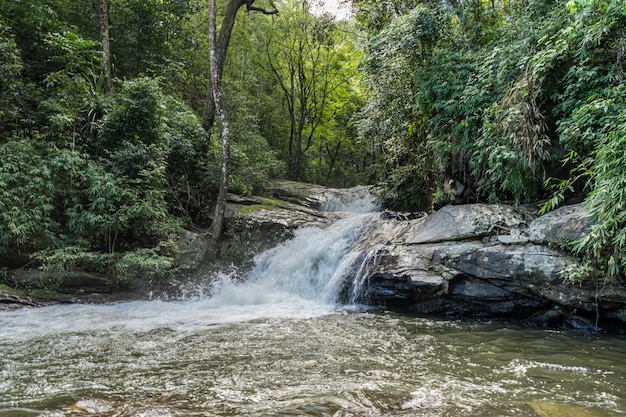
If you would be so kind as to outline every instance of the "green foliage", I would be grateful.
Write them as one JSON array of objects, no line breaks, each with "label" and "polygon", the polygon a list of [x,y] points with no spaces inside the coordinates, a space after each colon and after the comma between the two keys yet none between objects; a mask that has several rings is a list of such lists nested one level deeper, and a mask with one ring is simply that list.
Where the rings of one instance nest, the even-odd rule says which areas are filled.
[{"label": "green foliage", "polygon": [[58,245],[61,226],[53,217],[55,209],[55,196],[59,185],[55,177],[54,165],[59,162],[59,153],[57,149],[44,143],[35,143],[27,141],[10,141],[0,146],[0,187],[0,253],[13,252],[26,252]]},{"label": "green foliage", "polygon": [[365,81],[369,99],[363,110],[357,126],[362,138],[375,138],[378,143],[377,149],[384,162],[384,169],[381,196],[399,207],[407,209],[424,209],[429,207],[431,202],[430,193],[437,176],[435,162],[432,158],[432,148],[427,138],[427,130],[425,124],[427,117],[422,111],[430,112],[431,105],[416,102],[415,98],[420,92],[419,86],[416,82],[416,68],[427,68],[440,35],[440,24],[430,9],[420,6],[390,23],[389,26],[371,39],[364,64],[367,71]]},{"label": "green foliage", "polygon": [[2,137],[8,134],[10,130],[9,126],[16,124],[19,113],[19,107],[17,106],[19,94],[18,80],[20,79],[22,70],[22,63],[14,36],[12,36],[7,27],[3,25],[0,19],[0,142],[2,142]]},{"label": "green foliage", "polygon": [[209,226],[211,213],[209,213],[213,198],[217,195],[219,184],[219,150],[210,149],[208,136],[202,127],[198,116],[194,113],[183,103],[170,97],[165,97],[164,121],[165,127],[163,133],[168,144],[166,180],[167,184],[167,199],[171,213],[185,219],[187,223],[197,226]]},{"label": "green foliage", "polygon": [[[581,191],[583,173],[573,168],[573,160],[561,168],[557,161],[573,154],[589,169],[593,161],[587,158],[597,145],[597,135],[612,121],[580,122],[580,105],[595,94],[603,94],[608,86],[623,79],[624,9],[620,2],[573,1],[569,3],[570,14],[555,1],[424,2],[398,13],[370,38],[364,66],[367,101],[358,124],[360,137],[375,141],[379,150],[382,193],[395,206],[410,209],[423,209],[436,190],[443,190],[450,179],[464,185],[466,201],[511,201],[519,203],[547,197],[551,189],[549,184],[555,184],[560,197],[570,189]],[[563,180],[547,181],[550,176]],[[370,2],[359,2],[368,7]]]},{"label": "green foliage", "polygon": [[171,274],[174,262],[172,258],[159,254],[154,248],[140,248],[125,253],[117,260],[113,266],[115,271],[114,276],[118,284],[123,284],[127,283],[136,277],[141,277],[149,281],[161,279]]},{"label": "green foliage", "polygon": [[34,257],[42,263],[44,270],[57,272],[72,273],[78,271],[91,271],[100,273],[106,275],[114,258],[115,254],[94,252],[85,247],[77,246],[66,246],[66,247],[54,249],[47,249],[36,253]]},{"label": "green foliage", "polygon": [[[129,77],[144,76],[155,74],[162,75],[165,68],[169,72],[181,67],[175,46],[188,45],[194,41],[185,38],[194,33],[185,30],[185,25],[191,14],[201,12],[199,2],[195,1],[161,0],[110,0],[109,13],[114,17],[110,22],[111,44],[112,51],[117,51],[114,57],[113,64],[117,75]],[[196,27],[189,30],[197,30]]]},{"label": "green foliage", "polygon": [[[585,162],[589,167],[589,181],[592,188],[587,198],[590,211],[594,222],[591,232],[577,243],[576,250],[587,255],[590,259],[594,260],[609,277],[626,274],[626,153],[626,115],[623,110],[626,104],[626,86],[622,84],[609,91],[609,96],[605,97],[593,96],[587,105],[583,106],[575,113],[576,124],[592,128],[599,123],[600,127],[596,133],[596,147]],[[600,121],[596,118],[601,114]]]},{"label": "green foliage", "polygon": [[163,121],[164,115],[163,96],[156,80],[149,78],[140,78],[125,82],[122,86],[121,92],[115,96],[111,111],[105,117],[102,128],[99,133],[97,144],[97,152],[102,155],[113,154],[119,152],[123,153],[126,146],[139,145],[145,147],[153,146],[157,148],[163,148],[167,147],[166,139],[163,134]]},{"label": "green foliage", "polygon": [[[278,152],[287,165],[287,178],[312,182],[332,182],[336,166],[348,163],[350,158],[361,159],[359,146],[355,146],[354,131],[349,132],[349,117],[356,112],[355,105],[361,105],[360,94],[355,86],[358,80],[357,65],[360,54],[352,40],[346,34],[346,30],[328,16],[316,16],[296,2],[287,2],[274,22],[263,21],[263,26],[255,30],[254,34],[262,46],[262,54],[256,54],[256,62],[263,70],[263,84],[268,90],[267,98],[263,97],[263,104],[268,104],[273,111],[264,110],[259,120],[260,132]],[[275,102],[283,104],[277,109]]]}]

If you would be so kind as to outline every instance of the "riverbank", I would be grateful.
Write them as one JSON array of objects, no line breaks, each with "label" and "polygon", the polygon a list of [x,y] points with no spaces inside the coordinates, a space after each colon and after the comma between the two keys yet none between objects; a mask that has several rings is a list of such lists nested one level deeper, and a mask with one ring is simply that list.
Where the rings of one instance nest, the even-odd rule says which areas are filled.
[{"label": "riverbank", "polygon": [[[590,230],[590,217],[583,205],[565,206],[543,216],[537,215],[537,206],[516,207],[504,205],[472,204],[444,207],[430,214],[382,212],[379,220],[362,232],[354,250],[360,253],[361,264],[353,266],[361,273],[357,301],[418,315],[478,320],[502,319],[515,320],[529,326],[590,331],[626,332],[626,287],[619,282],[606,282],[592,275],[583,276],[583,268],[566,248]],[[138,277],[121,288],[109,288],[92,273],[75,273],[69,286],[50,288],[40,284],[48,272],[31,269],[9,270],[6,281],[13,288],[25,288],[26,292],[0,290],[0,307],[9,308],[55,302],[103,302],[133,299],[178,298],[182,296],[207,295],[204,284],[221,272],[242,278],[253,265],[256,255],[292,237],[295,230],[307,226],[325,229],[342,216],[336,211],[337,201],[344,201],[349,191],[277,180],[273,185],[271,198],[230,196],[227,211],[227,233],[218,246],[211,245],[209,234],[199,231],[181,231],[175,261],[176,267],[167,278],[159,280]],[[350,302],[346,294],[355,292],[354,283],[346,280],[341,302]]]}]

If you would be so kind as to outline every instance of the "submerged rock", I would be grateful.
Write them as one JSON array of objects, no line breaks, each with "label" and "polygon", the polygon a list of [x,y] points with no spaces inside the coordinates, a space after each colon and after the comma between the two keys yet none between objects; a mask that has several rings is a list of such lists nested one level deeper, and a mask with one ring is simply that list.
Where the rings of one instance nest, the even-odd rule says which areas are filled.
[{"label": "submerged rock", "polygon": [[599,417],[605,414],[601,411],[570,404],[563,404],[553,403],[546,401],[538,401],[536,402],[529,403],[529,405],[538,417]]}]

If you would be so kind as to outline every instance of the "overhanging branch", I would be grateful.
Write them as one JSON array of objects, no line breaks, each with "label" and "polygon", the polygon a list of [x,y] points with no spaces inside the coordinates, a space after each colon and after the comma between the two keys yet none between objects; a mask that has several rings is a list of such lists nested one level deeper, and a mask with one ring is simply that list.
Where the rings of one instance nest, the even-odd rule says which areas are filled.
[{"label": "overhanging branch", "polygon": [[274,15],[279,13],[279,12],[275,5],[271,1],[270,4],[273,9],[269,10],[262,8],[254,6],[253,5],[253,4],[255,0],[247,0],[245,3],[248,11],[254,11],[262,13],[266,15]]}]

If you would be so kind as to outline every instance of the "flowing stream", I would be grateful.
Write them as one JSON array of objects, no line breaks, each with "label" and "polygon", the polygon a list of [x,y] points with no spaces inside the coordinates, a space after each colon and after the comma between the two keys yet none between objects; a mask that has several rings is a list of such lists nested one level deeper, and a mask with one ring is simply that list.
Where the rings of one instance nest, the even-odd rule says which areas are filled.
[{"label": "flowing stream", "polygon": [[210,296],[171,301],[138,301],[99,305],[60,305],[0,312],[0,417],[45,416],[159,417],[208,416],[495,416],[565,417],[626,416],[626,338],[613,336],[590,335],[522,328],[506,323],[468,323],[412,317],[339,302],[346,280],[354,279],[363,257],[350,251],[364,230],[378,219],[367,199],[360,198],[348,208],[352,212],[325,229],[300,229],[293,240],[258,257],[256,267],[244,280],[226,276],[211,280]]}]

